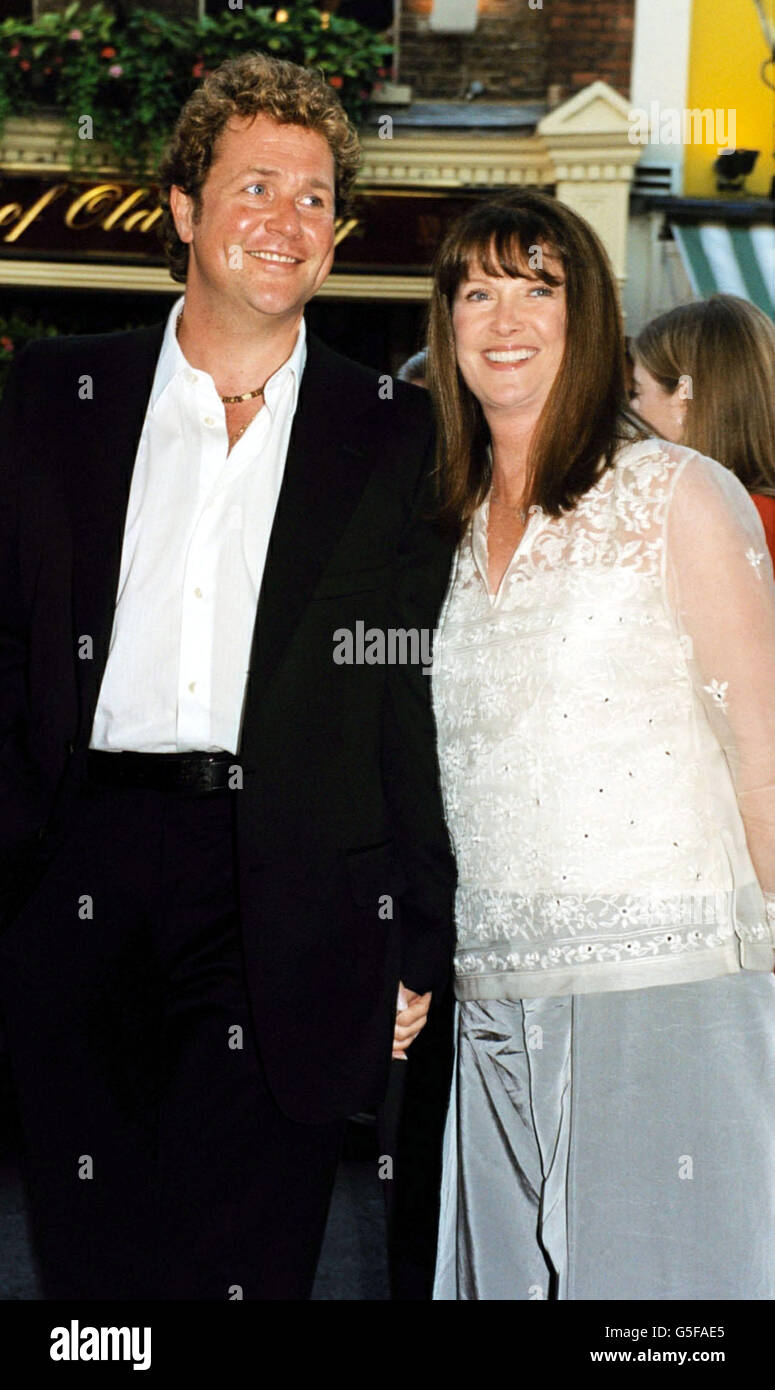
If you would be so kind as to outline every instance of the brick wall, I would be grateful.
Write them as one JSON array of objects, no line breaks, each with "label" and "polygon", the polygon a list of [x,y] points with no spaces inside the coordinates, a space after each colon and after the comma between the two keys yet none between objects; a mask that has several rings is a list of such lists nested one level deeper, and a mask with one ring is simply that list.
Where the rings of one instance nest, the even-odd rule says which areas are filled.
[{"label": "brick wall", "polygon": [[473,79],[484,82],[486,89],[483,100],[531,101],[545,99],[550,86],[558,87],[563,98],[600,77],[626,96],[629,92],[631,51],[635,0],[543,0],[542,8],[531,8],[527,0],[481,0],[477,30],[471,35],[442,35],[430,33],[427,26],[433,0],[404,0],[401,35],[400,80],[412,85],[416,97],[441,100],[461,99]]},{"label": "brick wall", "polygon": [[401,35],[400,80],[413,86],[415,96],[429,99],[454,100],[463,98],[472,80],[485,83],[484,100],[542,100],[545,95],[545,71],[550,32],[541,12],[529,9],[528,0],[489,0],[483,5],[476,31],[470,35],[439,35],[427,31],[427,18],[431,9],[431,0],[404,0]]},{"label": "brick wall", "polygon": [[596,79],[603,79],[625,97],[629,97],[635,0],[544,0],[544,10],[550,30],[551,40],[549,50],[550,82],[558,84],[567,97]]}]

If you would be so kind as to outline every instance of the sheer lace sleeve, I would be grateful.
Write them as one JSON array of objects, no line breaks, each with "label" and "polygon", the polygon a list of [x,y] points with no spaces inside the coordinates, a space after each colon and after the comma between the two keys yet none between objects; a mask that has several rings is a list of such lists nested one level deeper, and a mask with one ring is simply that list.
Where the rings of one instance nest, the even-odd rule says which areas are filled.
[{"label": "sheer lace sleeve", "polygon": [[702,455],[692,454],[686,459],[676,481],[666,522],[665,577],[668,601],[685,640],[693,677],[732,772],[752,862],[767,901],[768,916],[775,926],[775,579],[761,520],[745,488],[729,470]]}]

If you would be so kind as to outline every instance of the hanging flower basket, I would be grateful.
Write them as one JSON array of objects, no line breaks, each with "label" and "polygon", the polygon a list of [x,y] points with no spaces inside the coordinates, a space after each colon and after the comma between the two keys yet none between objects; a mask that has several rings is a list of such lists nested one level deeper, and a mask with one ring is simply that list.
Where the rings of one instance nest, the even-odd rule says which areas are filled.
[{"label": "hanging flower basket", "polygon": [[385,76],[391,48],[373,31],[307,3],[296,3],[290,8],[251,7],[197,20],[176,19],[147,8],[133,9],[125,21],[116,17],[108,5],[72,3],[64,12],[44,14],[34,23],[11,18],[0,23],[0,128],[9,115],[24,116],[44,108],[60,115],[71,134],[70,155],[73,171],[104,161],[106,154],[123,171],[135,174],[154,166],[181,107],[199,81],[224,60],[245,51],[260,51],[319,70],[333,86],[354,123],[362,123],[373,88]]}]

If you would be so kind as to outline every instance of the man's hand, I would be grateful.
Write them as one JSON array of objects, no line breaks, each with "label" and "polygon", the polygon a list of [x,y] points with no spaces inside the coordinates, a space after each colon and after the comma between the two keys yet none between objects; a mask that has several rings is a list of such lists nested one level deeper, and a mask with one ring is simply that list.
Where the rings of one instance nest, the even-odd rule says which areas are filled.
[{"label": "man's hand", "polygon": [[396,1015],[392,1058],[406,1060],[406,1050],[425,1025],[431,1000],[431,992],[420,995],[400,983],[397,996]]}]

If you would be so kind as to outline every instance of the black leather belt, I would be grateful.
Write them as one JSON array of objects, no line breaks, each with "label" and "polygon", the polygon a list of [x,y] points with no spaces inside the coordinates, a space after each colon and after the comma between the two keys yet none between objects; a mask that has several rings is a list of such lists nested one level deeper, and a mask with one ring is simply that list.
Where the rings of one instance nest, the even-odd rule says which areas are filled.
[{"label": "black leather belt", "polygon": [[236,774],[239,764],[237,755],[226,752],[207,753],[203,752],[170,753],[110,752],[89,749],[87,760],[87,780],[93,784],[110,787],[144,789],[197,795],[234,788],[242,782]]}]

